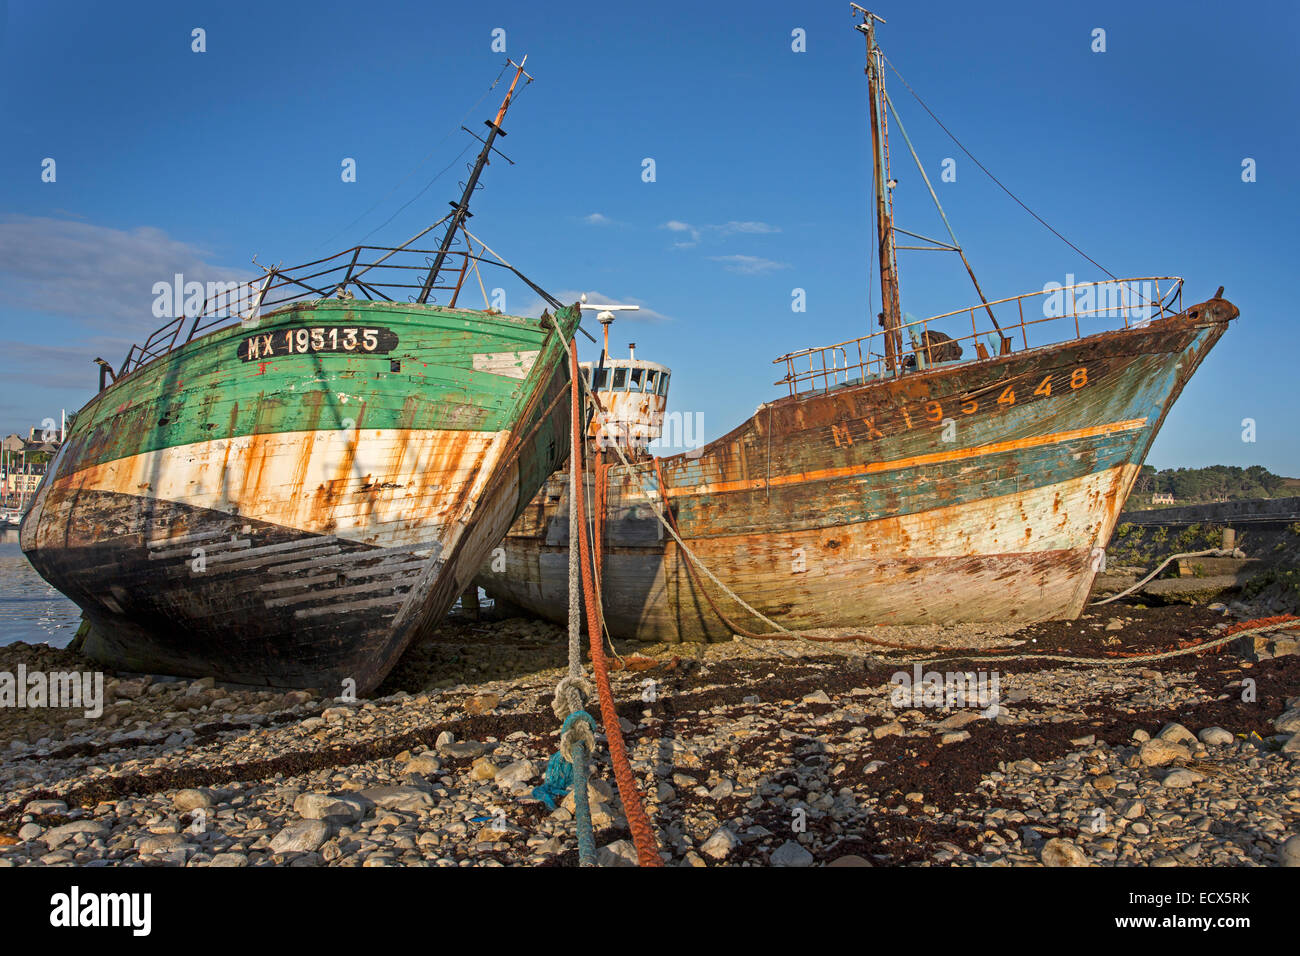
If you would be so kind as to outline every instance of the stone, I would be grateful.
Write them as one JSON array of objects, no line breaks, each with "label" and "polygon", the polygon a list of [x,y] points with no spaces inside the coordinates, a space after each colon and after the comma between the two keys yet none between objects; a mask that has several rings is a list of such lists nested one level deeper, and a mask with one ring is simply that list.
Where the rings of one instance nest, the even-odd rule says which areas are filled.
[{"label": "stone", "polygon": [[828,694],[823,690],[817,690],[817,691],[807,694],[802,697],[802,702],[807,703],[815,703],[830,704],[832,701]]},{"label": "stone", "polygon": [[1204,780],[1204,776],[1196,771],[1185,769],[1178,769],[1170,772],[1161,781],[1163,786],[1167,788],[1184,788],[1192,786]]},{"label": "stone", "polygon": [[1138,756],[1142,764],[1149,767],[1165,766],[1176,761],[1190,759],[1191,754],[1186,746],[1157,737],[1143,743],[1139,749]]},{"label": "stone", "polygon": [[483,755],[487,749],[484,744],[474,741],[448,743],[438,747],[439,754],[452,759],[472,759]]},{"label": "stone", "polygon": [[1286,711],[1273,720],[1273,726],[1278,733],[1284,733],[1291,734],[1300,733],[1300,708],[1295,708]]},{"label": "stone", "polygon": [[537,764],[533,761],[528,759],[521,759],[509,764],[497,771],[494,781],[499,788],[512,791],[528,788],[539,772]]},{"label": "stone", "polygon": [[57,800],[31,800],[24,806],[24,813],[38,815],[44,815],[65,814],[68,809],[66,802]]},{"label": "stone", "polygon": [[442,762],[434,754],[424,754],[415,757],[408,761],[405,767],[407,772],[428,776],[438,774],[442,769]]},{"label": "stone", "polygon": [[270,842],[270,848],[275,853],[302,852],[314,852],[330,837],[330,825],[322,820],[309,819],[292,823],[281,830]]},{"label": "stone", "polygon": [[180,833],[170,833],[168,834],[153,834],[142,837],[136,841],[135,847],[139,854],[145,856],[169,853],[178,850],[185,850],[185,839]]},{"label": "stone", "polygon": [[1053,838],[1045,842],[1040,853],[1040,859],[1044,866],[1055,867],[1085,867],[1090,864],[1084,851],[1070,841],[1062,838]]},{"label": "stone", "polygon": [[1300,834],[1289,837],[1282,845],[1279,851],[1280,864],[1285,867],[1300,867]]},{"label": "stone", "polygon": [[469,773],[470,780],[485,782],[494,779],[498,771],[497,765],[489,757],[483,756],[474,760]]},{"label": "stone", "polygon": [[1198,739],[1208,746],[1217,747],[1231,745],[1234,741],[1234,735],[1225,729],[1217,726],[1203,728],[1198,735]]},{"label": "stone", "polygon": [[789,867],[806,867],[813,865],[814,857],[810,852],[797,842],[792,840],[787,840],[771,854],[770,861],[772,866]]},{"label": "stone", "polygon": [[359,795],[376,805],[385,809],[414,812],[435,805],[435,799],[427,792],[412,786],[389,785],[369,788],[359,791]]},{"label": "stone", "polygon": [[486,693],[468,698],[463,707],[465,713],[472,715],[481,715],[489,713],[500,704],[501,698],[497,693]]},{"label": "stone", "polygon": [[742,842],[732,831],[725,827],[719,827],[700,847],[700,852],[706,856],[716,860],[723,860]]},{"label": "stone", "polygon": [[904,734],[904,729],[902,724],[897,721],[893,721],[889,723],[875,727],[872,731],[873,737],[877,739],[881,739],[888,736],[899,735]]},{"label": "stone", "polygon": [[68,823],[49,829],[42,838],[43,842],[53,851],[79,834],[86,834],[87,839],[107,835],[109,828],[103,822],[83,820]]},{"label": "stone", "polygon": [[244,854],[233,852],[225,852],[214,855],[211,859],[208,865],[211,867],[244,867],[248,865],[248,859]]},{"label": "stone", "polygon": [[296,798],[293,805],[294,812],[304,819],[315,820],[325,820],[339,824],[360,822],[371,807],[371,802],[355,795],[330,795],[315,793],[303,793]]},{"label": "stone", "polygon": [[435,742],[435,749],[440,750],[444,747],[455,742],[455,736],[452,732],[444,730],[440,732]]},{"label": "stone", "polygon": [[25,842],[29,842],[36,839],[44,832],[44,828],[35,823],[28,823],[20,827],[17,835],[19,840]]},{"label": "stone", "polygon": [[830,867],[871,867],[872,863],[861,856],[854,854],[848,854],[838,857],[827,864]]},{"label": "stone", "polygon": [[962,730],[942,734],[939,745],[944,746],[960,742],[971,739],[971,735],[969,731]]},{"label": "stone", "polygon": [[628,840],[619,840],[597,849],[596,854],[597,865],[603,867],[618,867],[639,866],[638,857],[634,844]]},{"label": "stone", "polygon": [[1197,742],[1197,738],[1182,723],[1172,722],[1165,725],[1157,734],[1158,738],[1169,742],[1193,745]]},{"label": "stone", "polygon": [[173,797],[173,804],[181,813],[201,808],[209,808],[215,805],[216,801],[212,792],[206,788],[200,789],[191,788],[178,791]]}]

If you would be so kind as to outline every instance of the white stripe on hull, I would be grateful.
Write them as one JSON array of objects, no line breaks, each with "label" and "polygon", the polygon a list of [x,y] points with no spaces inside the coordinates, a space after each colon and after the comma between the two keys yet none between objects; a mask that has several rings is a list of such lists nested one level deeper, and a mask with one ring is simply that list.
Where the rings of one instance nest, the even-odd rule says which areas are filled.
[{"label": "white stripe on hull", "polygon": [[[440,430],[367,429],[359,432],[296,431],[193,443],[145,453],[82,469],[57,482],[48,492],[55,500],[83,489],[155,498],[271,523],[312,534],[325,534],[383,547],[430,540],[429,529],[464,521],[487,477],[494,469],[510,433]],[[67,527],[61,520],[42,524],[60,533]],[[153,549],[171,543],[165,539],[149,541]]]}]

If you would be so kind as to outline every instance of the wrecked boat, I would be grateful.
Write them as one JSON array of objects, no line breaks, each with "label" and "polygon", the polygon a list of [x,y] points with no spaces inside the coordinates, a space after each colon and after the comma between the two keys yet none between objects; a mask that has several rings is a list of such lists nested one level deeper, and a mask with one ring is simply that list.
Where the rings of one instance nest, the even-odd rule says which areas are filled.
[{"label": "wrecked boat", "polygon": [[[1104,549],[1139,470],[1172,404],[1239,311],[1221,293],[1184,309],[1181,278],[1154,277],[1061,285],[993,301],[986,299],[954,234],[943,244],[894,227],[885,110],[903,127],[884,88],[884,58],[875,40],[877,17],[855,6],[866,41],[880,291],[879,329],[865,336],[779,356],[785,396],[763,404],[751,418],[704,447],[666,458],[652,457],[640,440],[588,440],[595,467],[585,490],[595,516],[601,607],[611,636],[652,641],[728,640],[736,633],[773,634],[750,609],[790,632],[936,622],[1030,622],[1078,617],[1104,559]],[[509,531],[497,559],[481,568],[477,583],[496,599],[559,622],[567,618],[568,475],[557,471]],[[898,233],[960,254],[980,303],[920,321],[900,311],[896,254]],[[640,388],[606,348],[588,376],[601,409],[614,407]],[[687,556],[656,515],[659,509],[694,556]],[[655,434],[654,408],[646,407],[642,434]]]},{"label": "wrecked boat", "polygon": [[[520,63],[454,211],[398,247],[358,246],[297,268],[267,270],[246,311],[233,309],[226,289],[189,319],[183,315],[164,325],[114,369],[100,359],[100,392],[79,412],[20,529],[21,547],[41,575],[81,607],[90,626],[82,651],[119,670],[211,677],[244,684],[316,688],[327,695],[368,692],[380,683],[408,644],[442,618],[495,544],[569,450],[566,347],[581,318],[578,306],[563,307],[493,253],[465,227],[469,203],[521,76]],[[512,273],[556,308],[534,320],[458,305],[462,287],[493,267]],[[420,237],[446,226],[438,248],[418,249]]]}]

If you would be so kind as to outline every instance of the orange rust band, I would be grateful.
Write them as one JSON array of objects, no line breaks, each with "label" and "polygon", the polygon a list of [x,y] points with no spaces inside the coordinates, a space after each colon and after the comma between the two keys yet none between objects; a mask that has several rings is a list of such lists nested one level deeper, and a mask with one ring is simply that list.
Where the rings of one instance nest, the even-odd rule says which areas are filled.
[{"label": "orange rust band", "polygon": [[1026,449],[1141,428],[1147,424],[1147,419],[1143,418],[994,443],[965,450],[956,449],[899,459],[825,469],[761,479],[723,482],[677,487],[667,490],[668,497],[755,490],[773,486],[791,485],[967,459],[1010,451]]}]

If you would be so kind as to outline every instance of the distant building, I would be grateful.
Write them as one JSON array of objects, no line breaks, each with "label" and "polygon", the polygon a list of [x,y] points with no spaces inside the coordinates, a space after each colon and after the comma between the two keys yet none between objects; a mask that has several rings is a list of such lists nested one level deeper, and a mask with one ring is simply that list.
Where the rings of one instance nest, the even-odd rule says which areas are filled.
[{"label": "distant building", "polygon": [[1152,495],[1151,502],[1153,504],[1174,504],[1175,502],[1174,496],[1170,493],[1156,493]]}]

